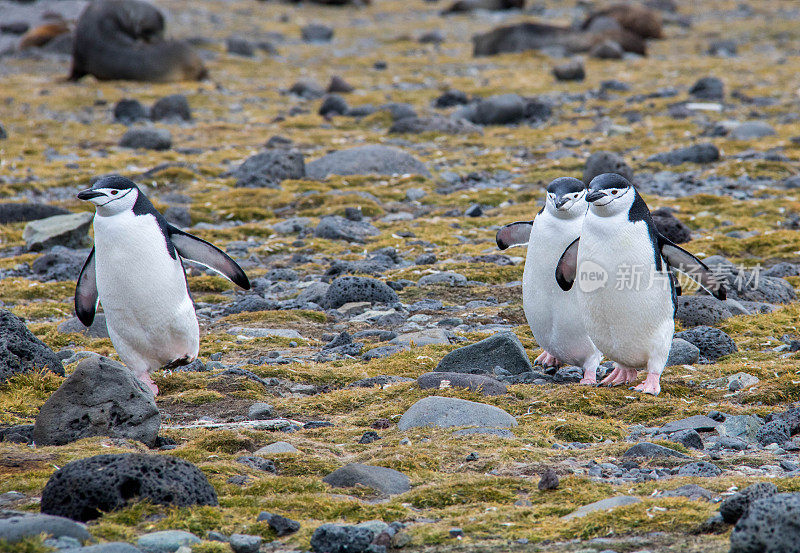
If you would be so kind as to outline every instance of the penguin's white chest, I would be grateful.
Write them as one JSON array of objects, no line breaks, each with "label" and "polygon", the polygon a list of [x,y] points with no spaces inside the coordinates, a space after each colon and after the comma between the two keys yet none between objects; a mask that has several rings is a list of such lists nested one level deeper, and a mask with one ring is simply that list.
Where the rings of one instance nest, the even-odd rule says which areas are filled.
[{"label": "penguin's white chest", "polygon": [[594,343],[606,356],[630,368],[644,368],[653,357],[666,359],[674,330],[674,310],[668,273],[656,270],[655,251],[645,222],[616,221],[611,218],[596,217],[590,213],[585,220],[578,252],[578,269],[576,281],[585,316],[587,330]]},{"label": "penguin's white chest", "polygon": [[586,331],[576,290],[564,291],[558,286],[555,276],[556,266],[564,250],[580,235],[583,217],[572,219],[558,219],[545,211],[538,215],[534,221],[529,242],[523,279],[523,309],[535,339],[540,346],[563,362],[581,366],[596,351]]},{"label": "penguin's white chest", "polygon": [[179,257],[172,258],[168,253],[165,239],[152,215],[135,215],[129,211],[109,217],[96,216],[94,221],[97,289],[100,301],[106,316],[110,336],[122,360],[132,368],[152,370],[183,356],[195,357],[199,348],[199,329],[193,305],[187,289],[183,268]]}]

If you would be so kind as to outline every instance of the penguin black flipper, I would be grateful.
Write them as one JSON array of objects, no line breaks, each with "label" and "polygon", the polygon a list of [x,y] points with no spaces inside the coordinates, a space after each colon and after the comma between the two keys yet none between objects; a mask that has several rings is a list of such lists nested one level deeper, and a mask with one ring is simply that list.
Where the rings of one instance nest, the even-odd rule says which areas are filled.
[{"label": "penguin black flipper", "polygon": [[707,290],[715,297],[720,300],[725,300],[727,293],[724,285],[718,277],[700,260],[692,254],[675,244],[667,238],[659,233],[657,236],[658,241],[658,245],[662,255],[669,265],[686,274]]},{"label": "penguin black flipper", "polygon": [[168,224],[167,228],[170,240],[181,257],[204,265],[218,272],[245,290],[251,289],[249,279],[239,265],[224,252],[215,246],[197,237],[182,231],[173,226]]},{"label": "penguin black flipper", "polygon": [[93,248],[85,262],[77,280],[74,302],[76,314],[78,318],[84,326],[89,327],[93,323],[99,298],[96,280],[95,259],[95,249]]},{"label": "penguin black flipper", "polygon": [[556,267],[555,276],[557,282],[563,291],[570,291],[576,277],[577,269],[578,246],[580,238],[576,238],[565,250],[559,260]]},{"label": "penguin black flipper", "polygon": [[496,242],[500,250],[504,250],[510,247],[528,244],[532,228],[533,221],[520,221],[505,225],[497,231],[496,238]]}]

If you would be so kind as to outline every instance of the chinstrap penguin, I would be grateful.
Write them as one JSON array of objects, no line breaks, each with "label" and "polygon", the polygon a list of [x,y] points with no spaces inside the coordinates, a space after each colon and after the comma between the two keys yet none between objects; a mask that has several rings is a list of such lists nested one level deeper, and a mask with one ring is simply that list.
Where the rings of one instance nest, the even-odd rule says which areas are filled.
[{"label": "chinstrap penguin", "polygon": [[579,238],[567,247],[557,266],[556,279],[563,289],[569,290],[577,279],[578,296],[589,336],[602,353],[615,363],[615,369],[600,383],[604,385],[620,385],[634,382],[637,378],[637,369],[646,368],[648,374],[644,382],[633,388],[639,391],[656,395],[660,392],[660,376],[666,364],[673,336],[676,293],[672,272],[674,268],[690,276],[720,300],[725,300],[726,291],[722,283],[703,262],[659,233],[654,224],[647,206],[635,188],[622,176],[610,172],[596,177],[590,182],[586,199],[590,205]]},{"label": "chinstrap penguin", "polygon": [[496,241],[500,249],[527,244],[527,253],[522,283],[523,309],[536,342],[545,350],[534,362],[546,366],[556,366],[566,364],[581,366],[584,372],[581,384],[596,384],[596,371],[602,356],[589,337],[586,331],[576,290],[562,291],[554,277],[554,271],[564,249],[579,236],[588,206],[585,198],[586,190],[583,182],[577,179],[564,177],[556,179],[549,184],[544,205],[533,221],[516,222],[503,227],[497,232]]},{"label": "chinstrap penguin", "polygon": [[199,349],[199,328],[182,261],[186,259],[202,264],[220,273],[244,289],[251,288],[247,276],[234,260],[213,245],[178,229],[168,223],[133,181],[118,175],[101,177],[91,188],[78,193],[77,198],[93,203],[97,208],[93,223],[95,239],[94,246],[79,275],[75,295],[76,314],[84,325],[91,326],[98,303],[103,307],[111,340],[122,361],[157,395],[158,389],[149,376],[150,372],[162,367],[186,364],[196,359]]}]

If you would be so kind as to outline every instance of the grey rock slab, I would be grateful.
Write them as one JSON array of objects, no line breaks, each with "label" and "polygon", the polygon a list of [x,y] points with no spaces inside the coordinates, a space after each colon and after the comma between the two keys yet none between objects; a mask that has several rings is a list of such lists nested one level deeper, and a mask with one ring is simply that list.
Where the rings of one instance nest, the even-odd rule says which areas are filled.
[{"label": "grey rock slab", "polygon": [[83,212],[50,217],[29,222],[23,230],[23,238],[26,244],[26,248],[31,251],[40,251],[58,245],[74,248],[83,247],[88,240],[88,231],[93,219],[93,213]]},{"label": "grey rock slab", "polygon": [[729,139],[736,140],[751,140],[775,135],[776,133],[775,129],[767,123],[762,121],[747,121],[735,127],[728,136]]},{"label": "grey rock slab", "polygon": [[433,116],[431,117],[409,117],[403,118],[393,123],[388,132],[391,133],[401,133],[418,134],[427,132],[431,132],[456,135],[461,134],[483,134],[483,130],[478,126],[467,120],[462,118],[452,117]]},{"label": "grey rock slab", "polygon": [[275,337],[295,339],[305,339],[296,329],[265,328],[232,327],[227,330],[229,334],[246,336],[250,337],[259,338]]},{"label": "grey rock slab", "polygon": [[440,272],[438,273],[428,274],[421,277],[418,282],[418,286],[425,286],[441,284],[452,286],[456,286],[466,284],[467,278],[463,275],[453,272]]},{"label": "grey rock slab", "polygon": [[353,463],[344,466],[324,477],[322,481],[336,488],[344,488],[362,485],[373,489],[384,494],[392,495],[403,493],[411,489],[410,480],[407,476],[398,471],[389,468]]},{"label": "grey rock slab", "polygon": [[666,433],[677,432],[675,431],[690,429],[701,432],[712,431],[721,423],[704,415],[695,415],[690,417],[676,421],[669,422],[662,426],[660,430]]},{"label": "grey rock slab", "polygon": [[135,149],[160,150],[169,150],[172,146],[172,139],[171,134],[168,129],[154,128],[134,128],[127,131],[120,140],[119,146],[124,148]]},{"label": "grey rock slab", "polygon": [[525,350],[518,338],[513,332],[501,332],[475,343],[455,350],[447,354],[437,365],[436,372],[455,372],[493,374],[495,367],[499,366],[512,374],[518,374],[532,371],[532,366]]},{"label": "grey rock slab", "polygon": [[109,338],[109,335],[106,323],[106,317],[104,313],[97,313],[90,327],[86,327],[77,317],[73,317],[64,321],[57,326],[58,332],[65,333],[80,333],[93,338]]},{"label": "grey rock slab", "polygon": [[35,537],[42,533],[56,538],[64,536],[70,537],[82,542],[88,541],[91,537],[85,525],[63,517],[44,514],[34,514],[26,512],[4,510],[0,510],[0,541],[4,540],[11,544],[29,537]]},{"label": "grey rock slab", "polygon": [[729,437],[742,439],[750,443],[756,442],[759,429],[763,426],[763,422],[759,418],[749,415],[741,415],[739,416],[728,416],[723,423],[717,426],[716,430],[719,435]]},{"label": "grey rock slab", "polygon": [[453,340],[454,336],[452,332],[442,329],[437,328],[435,329],[428,329],[409,333],[401,334],[389,342],[393,344],[413,345],[420,347],[428,345],[432,345],[451,344]]},{"label": "grey rock slab", "polygon": [[303,154],[296,150],[270,149],[252,156],[243,162],[232,174],[237,180],[236,187],[255,187],[278,188],[283,180],[290,179],[303,179],[306,174]]},{"label": "grey rock slab", "polygon": [[235,533],[231,535],[228,542],[234,553],[258,553],[263,540],[261,536]]},{"label": "grey rock slab", "polygon": [[30,221],[44,219],[55,216],[69,214],[70,212],[60,207],[39,203],[0,203],[0,224],[5,224]]},{"label": "grey rock slab", "polygon": [[423,163],[409,154],[397,148],[379,145],[367,145],[334,152],[306,164],[306,172],[308,177],[317,180],[324,180],[329,174],[340,175],[365,175],[374,174],[383,175],[404,174],[417,174],[426,177],[431,177],[430,172]]},{"label": "grey rock slab", "polygon": [[642,502],[640,498],[632,496],[615,496],[613,497],[604,499],[581,507],[572,513],[561,517],[562,520],[570,520],[583,517],[595,511],[607,511],[615,508]]},{"label": "grey rock slab", "polygon": [[702,384],[706,387],[714,389],[729,390],[735,381],[737,389],[744,389],[755,385],[759,383],[759,378],[744,372],[738,372],[736,374],[706,381],[705,380]]},{"label": "grey rock slab", "polygon": [[687,484],[673,490],[664,491],[660,495],[660,497],[684,497],[693,500],[704,500],[709,501],[713,499],[715,495],[714,493],[696,484]]},{"label": "grey rock slab", "polygon": [[639,458],[639,457],[652,459],[657,458],[665,458],[670,457],[687,459],[690,457],[675,450],[662,446],[648,442],[640,442],[627,450],[622,456],[626,458]]},{"label": "grey rock slab", "polygon": [[721,475],[723,471],[720,468],[713,464],[708,462],[701,461],[697,462],[689,463],[680,467],[677,474],[678,476],[699,477],[715,477]]},{"label": "grey rock slab", "polygon": [[299,450],[290,443],[283,441],[278,441],[267,445],[255,451],[253,455],[260,456],[278,454],[290,454],[299,453]]},{"label": "grey rock slab", "polygon": [[145,553],[174,553],[183,545],[190,546],[201,543],[200,539],[192,533],[180,530],[166,530],[141,535],[137,541],[137,546]]},{"label": "grey rock slab", "polygon": [[315,229],[314,233],[316,237],[337,240],[344,240],[349,242],[360,243],[364,242],[369,237],[377,236],[380,232],[376,227],[366,221],[356,221],[350,220],[338,215],[330,215],[322,218]]},{"label": "grey rock slab", "polygon": [[518,426],[515,418],[505,411],[495,406],[470,401],[456,398],[448,398],[436,396],[431,396],[418,401],[405,412],[398,423],[398,429],[407,430],[412,428],[429,426],[445,428],[450,427],[474,427],[508,428]]},{"label": "grey rock slab", "polygon": [[83,359],[74,371],[50,397],[41,408],[35,422],[33,436],[37,445],[61,445],[89,436],[106,436],[138,440],[149,446],[154,446],[160,426],[161,418],[152,393],[126,366],[107,358],[97,356]]},{"label": "grey rock slab", "polygon": [[422,375],[417,379],[417,383],[421,389],[441,389],[442,387],[463,388],[478,392],[487,396],[495,396],[507,393],[507,388],[505,384],[493,378],[483,375],[469,374],[450,372],[430,372]]},{"label": "grey rock slab", "polygon": [[692,365],[698,362],[700,354],[700,351],[698,347],[680,338],[673,338],[666,365],[667,367],[679,365]]},{"label": "grey rock slab", "polygon": [[122,542],[109,542],[100,544],[73,549],[68,549],[69,553],[142,553],[142,550],[128,543]]}]

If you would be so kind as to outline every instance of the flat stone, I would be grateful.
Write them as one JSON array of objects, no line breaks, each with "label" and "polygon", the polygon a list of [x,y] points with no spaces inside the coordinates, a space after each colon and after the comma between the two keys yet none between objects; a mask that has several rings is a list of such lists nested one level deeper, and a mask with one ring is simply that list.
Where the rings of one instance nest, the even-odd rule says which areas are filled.
[{"label": "flat stone", "polygon": [[729,139],[736,140],[751,140],[761,138],[768,136],[773,136],[777,134],[774,128],[766,122],[760,121],[749,121],[742,123],[733,129],[728,136]]},{"label": "flat stone", "polygon": [[289,443],[284,441],[278,441],[267,445],[255,451],[254,455],[260,456],[278,454],[283,454],[287,453],[290,454],[299,453],[299,450]]},{"label": "flat stone", "polygon": [[239,335],[257,338],[275,337],[304,340],[303,336],[296,330],[292,329],[267,328],[232,327],[228,329],[228,333],[234,335]]},{"label": "flat stone", "polygon": [[407,174],[417,174],[426,177],[432,177],[430,173],[423,163],[404,151],[391,147],[379,145],[366,145],[331,153],[306,164],[306,172],[308,177],[317,180],[324,180],[329,174],[342,175],[363,175],[376,174],[380,175]]},{"label": "flat stone", "polygon": [[428,329],[420,331],[402,334],[391,340],[389,343],[420,347],[430,345],[451,344],[453,336],[452,332],[442,329],[437,328],[435,329]]},{"label": "flat stone", "polygon": [[631,496],[616,496],[610,498],[604,499],[581,507],[572,513],[561,517],[562,520],[570,520],[583,517],[595,511],[608,511],[623,506],[639,503],[642,501],[640,498]]},{"label": "flat stone", "polygon": [[43,533],[49,536],[57,538],[65,536],[73,538],[81,542],[90,540],[91,536],[84,525],[64,517],[16,511],[0,510],[0,541],[4,540],[11,544],[27,538],[31,538]]},{"label": "flat stone", "polygon": [[169,150],[172,146],[172,139],[171,134],[168,129],[154,128],[132,128],[126,132],[120,140],[119,146],[125,148],[136,149],[159,150]]},{"label": "flat stone", "polygon": [[395,470],[383,467],[352,463],[340,468],[323,478],[324,482],[336,488],[343,488],[361,485],[368,487],[385,494],[391,495],[403,493],[411,489],[410,480],[407,476]]},{"label": "flat stone", "polygon": [[700,432],[713,431],[720,423],[704,415],[696,415],[681,420],[669,422],[661,427],[661,431],[665,433],[677,432],[677,431],[689,429]]},{"label": "flat stone", "polygon": [[483,395],[490,396],[502,395],[508,392],[506,385],[495,379],[484,375],[469,374],[450,372],[430,372],[422,375],[417,379],[418,386],[422,389],[440,389],[444,387],[461,388],[465,388],[473,391],[477,391]]},{"label": "flat stone", "polygon": [[704,500],[709,501],[713,499],[715,494],[704,488],[696,484],[688,484],[672,490],[665,491],[660,494],[660,497],[684,497],[693,500]]},{"label": "flat stone", "polygon": [[689,458],[689,456],[675,450],[647,442],[640,442],[627,450],[623,455],[623,457],[630,458],[635,458],[639,457],[648,458],[665,458],[669,457],[682,458]]},{"label": "flat stone", "polygon": [[73,549],[67,549],[68,553],[143,553],[140,549],[128,543],[122,542],[109,542],[100,544]]},{"label": "flat stone", "polygon": [[711,463],[700,461],[702,462],[697,462],[689,463],[680,467],[677,474],[679,476],[704,477],[715,477],[722,474],[723,470]]},{"label": "flat stone", "polygon": [[738,372],[736,374],[706,381],[702,383],[705,387],[716,389],[727,390],[731,389],[731,385],[736,381],[738,389],[744,389],[759,383],[759,378],[744,372]]},{"label": "flat stone", "polygon": [[742,439],[750,443],[755,442],[759,430],[763,425],[762,421],[758,418],[750,415],[742,415],[740,416],[728,416],[723,423],[717,426],[716,430],[719,435],[724,436]]},{"label": "flat stone", "polygon": [[501,332],[475,343],[455,350],[447,354],[437,365],[436,372],[453,372],[493,374],[495,367],[499,366],[512,374],[519,374],[531,371],[532,366],[525,350],[518,338],[513,332]]},{"label": "flat stone", "polygon": [[405,412],[398,423],[398,430],[407,430],[412,428],[432,426],[444,428],[449,427],[468,427],[475,426],[480,427],[505,428],[518,426],[516,419],[505,411],[495,406],[470,401],[456,398],[448,398],[436,396],[431,396],[418,401]]},{"label": "flat stone", "polygon": [[79,248],[85,245],[88,240],[88,231],[93,219],[94,215],[88,212],[82,212],[50,217],[29,222],[24,228],[23,235],[27,249],[31,251],[40,251],[58,245],[74,248]]},{"label": "flat stone", "polygon": [[458,273],[450,272],[441,272],[439,273],[428,274],[421,277],[418,282],[418,286],[425,286],[441,284],[452,286],[456,286],[464,284],[468,281],[465,276]]},{"label": "flat stone", "polygon": [[179,530],[166,530],[141,535],[137,541],[137,546],[145,553],[174,553],[183,545],[191,546],[202,542],[198,537],[191,533]]}]

